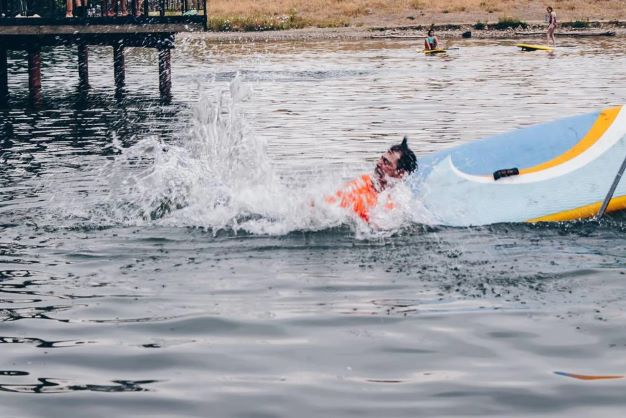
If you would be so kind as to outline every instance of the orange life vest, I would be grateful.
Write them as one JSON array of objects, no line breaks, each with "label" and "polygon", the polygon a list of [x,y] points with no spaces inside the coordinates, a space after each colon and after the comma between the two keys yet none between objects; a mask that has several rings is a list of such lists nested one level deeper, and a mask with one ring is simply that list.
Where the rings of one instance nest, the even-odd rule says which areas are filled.
[{"label": "orange life vest", "polygon": [[[339,204],[340,207],[350,209],[367,223],[369,220],[369,213],[371,209],[377,205],[379,192],[376,189],[372,178],[368,175],[364,174],[358,178],[346,184],[344,188],[338,191],[332,196],[327,196],[325,199],[328,204]],[[386,209],[393,209],[394,205],[389,199],[385,206]]]}]

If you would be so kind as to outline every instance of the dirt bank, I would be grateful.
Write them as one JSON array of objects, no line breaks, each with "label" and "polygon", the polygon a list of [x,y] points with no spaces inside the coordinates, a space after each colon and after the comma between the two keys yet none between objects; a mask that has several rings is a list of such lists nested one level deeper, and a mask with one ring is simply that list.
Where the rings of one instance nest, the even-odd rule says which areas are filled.
[{"label": "dirt bank", "polygon": [[208,10],[209,16],[218,20],[231,20],[269,22],[274,18],[285,17],[289,20],[288,24],[303,24],[307,26],[334,26],[338,25],[351,27],[398,26],[409,24],[429,25],[433,23],[461,22],[472,24],[479,22],[494,22],[506,16],[526,21],[543,21],[547,6],[552,4],[560,21],[575,21],[626,20],[626,8],[623,0],[603,0],[599,1],[577,0],[526,1],[514,0],[441,0],[437,1],[419,0],[233,0],[210,0]]},{"label": "dirt bank", "polygon": [[[238,32],[206,32],[190,34],[180,34],[179,37],[201,37],[217,42],[255,42],[300,40],[304,41],[323,40],[357,40],[377,38],[396,39],[403,39],[418,38],[423,36],[429,25],[405,25],[403,26],[391,26],[328,28],[311,28],[270,31]],[[526,28],[514,27],[504,30],[491,29],[488,24],[485,29],[476,29],[474,24],[440,24],[434,26],[438,36],[445,39],[459,39],[469,32],[472,38],[483,39],[515,39],[529,37],[545,31],[545,25],[539,22],[531,22]],[[626,21],[624,22],[590,22],[587,28],[560,27],[557,31],[557,36],[567,36],[571,34],[590,34],[611,32],[618,36],[626,36]]]}]

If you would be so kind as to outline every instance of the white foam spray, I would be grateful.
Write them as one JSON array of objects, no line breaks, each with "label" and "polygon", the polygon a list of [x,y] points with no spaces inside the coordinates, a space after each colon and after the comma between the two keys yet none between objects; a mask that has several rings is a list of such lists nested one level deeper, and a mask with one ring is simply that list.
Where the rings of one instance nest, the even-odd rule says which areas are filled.
[{"label": "white foam spray", "polygon": [[[417,222],[424,223],[428,219],[416,219],[416,214],[423,214],[408,187],[399,185],[387,192],[396,205],[393,212],[378,206],[371,211],[371,224],[366,224],[350,211],[327,203],[324,198],[334,193],[341,185],[341,179],[331,173],[317,173],[305,181],[291,182],[276,174],[267,151],[266,143],[253,133],[247,123],[241,104],[253,97],[251,91],[237,76],[226,89],[216,88],[213,94],[206,94],[193,109],[189,131],[173,144],[167,144],[155,138],[147,138],[126,149],[114,144],[120,153],[100,170],[100,175],[106,183],[107,197],[83,211],[90,213],[92,222],[134,225],[157,224],[172,226],[189,226],[206,228],[215,232],[222,230],[243,231],[255,234],[283,235],[292,231],[319,230],[347,224],[353,227],[359,237],[368,238],[390,234],[408,223]],[[380,201],[387,201],[387,196],[381,196]]]}]

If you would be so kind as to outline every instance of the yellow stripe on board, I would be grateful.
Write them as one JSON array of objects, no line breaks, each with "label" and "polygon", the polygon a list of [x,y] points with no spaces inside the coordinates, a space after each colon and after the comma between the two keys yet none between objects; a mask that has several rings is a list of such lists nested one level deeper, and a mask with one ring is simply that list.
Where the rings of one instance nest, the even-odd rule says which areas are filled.
[{"label": "yellow stripe on board", "polygon": [[564,163],[576,157],[584,152],[597,142],[612,124],[622,108],[622,106],[602,110],[591,128],[583,138],[573,147],[557,157],[553,159],[535,166],[519,170],[521,175],[527,174],[547,169]]},{"label": "yellow stripe on board", "polygon": [[[568,210],[545,216],[530,219],[526,222],[534,223],[539,222],[552,222],[569,221],[590,218],[596,215],[602,204],[602,202],[597,202],[592,204]],[[613,212],[626,209],[626,195],[611,199],[607,208],[606,212]]]}]

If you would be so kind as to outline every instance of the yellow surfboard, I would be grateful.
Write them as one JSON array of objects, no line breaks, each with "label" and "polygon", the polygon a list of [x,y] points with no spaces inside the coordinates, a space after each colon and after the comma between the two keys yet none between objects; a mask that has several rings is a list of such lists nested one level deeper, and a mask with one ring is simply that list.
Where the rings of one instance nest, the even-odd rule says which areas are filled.
[{"label": "yellow surfboard", "polygon": [[522,51],[535,51],[539,50],[544,51],[553,51],[553,48],[545,45],[536,45],[520,43],[515,45],[516,46],[522,49]]}]

